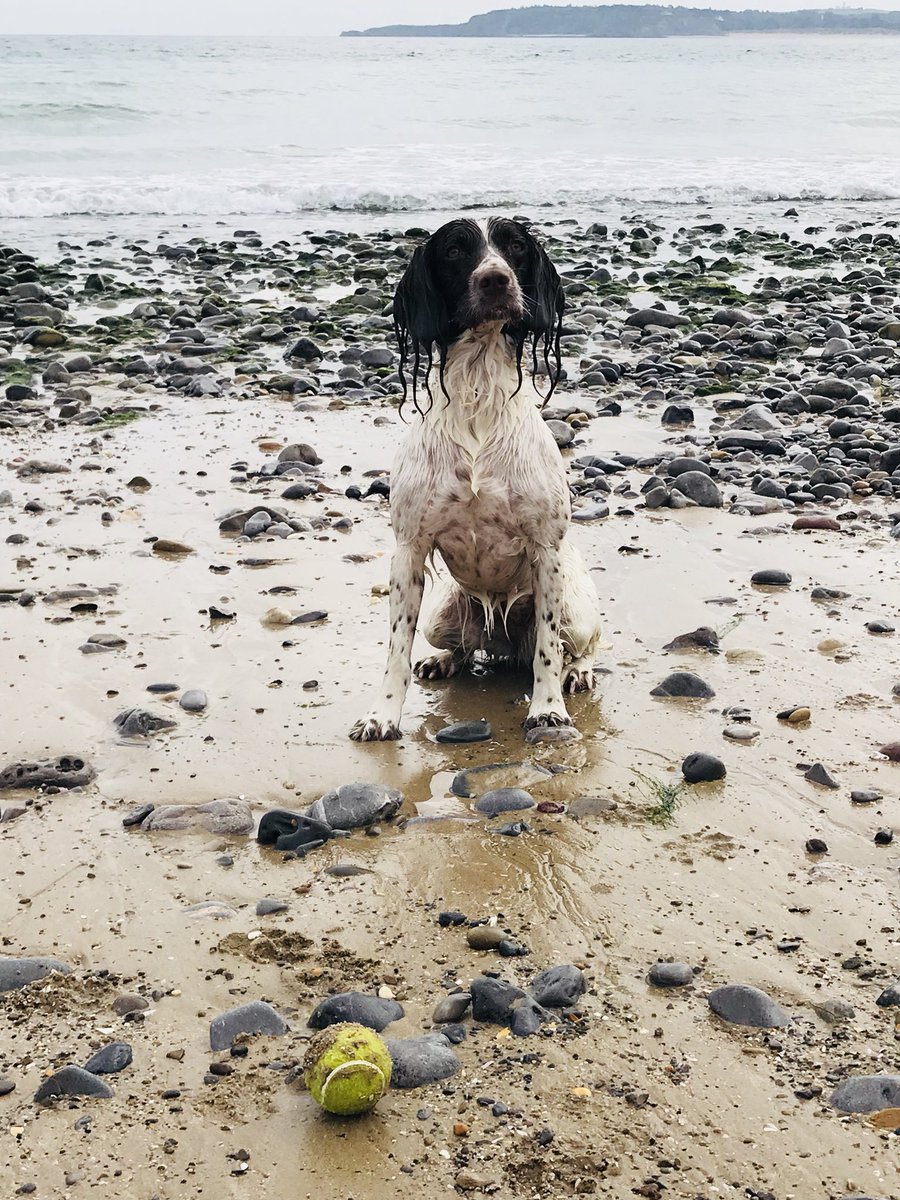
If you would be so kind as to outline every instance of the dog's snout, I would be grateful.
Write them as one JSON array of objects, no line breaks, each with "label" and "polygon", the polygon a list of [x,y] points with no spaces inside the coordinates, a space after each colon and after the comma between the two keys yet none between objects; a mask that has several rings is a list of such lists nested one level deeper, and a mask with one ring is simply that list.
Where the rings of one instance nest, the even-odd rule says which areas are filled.
[{"label": "dog's snout", "polygon": [[478,279],[478,288],[480,292],[489,295],[499,295],[505,293],[509,288],[511,280],[507,273],[497,269],[493,269],[482,273]]}]

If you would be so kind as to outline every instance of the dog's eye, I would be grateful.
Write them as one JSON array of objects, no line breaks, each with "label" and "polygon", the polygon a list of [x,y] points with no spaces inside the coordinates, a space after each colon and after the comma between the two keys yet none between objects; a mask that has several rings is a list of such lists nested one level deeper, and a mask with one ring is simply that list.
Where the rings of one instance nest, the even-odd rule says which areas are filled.
[{"label": "dog's eye", "polygon": [[512,253],[516,255],[522,255],[526,253],[527,248],[525,243],[522,239],[517,239],[512,241],[509,248]]},{"label": "dog's eye", "polygon": [[462,252],[458,246],[449,246],[445,252],[445,257],[448,259],[455,259],[459,258]]}]

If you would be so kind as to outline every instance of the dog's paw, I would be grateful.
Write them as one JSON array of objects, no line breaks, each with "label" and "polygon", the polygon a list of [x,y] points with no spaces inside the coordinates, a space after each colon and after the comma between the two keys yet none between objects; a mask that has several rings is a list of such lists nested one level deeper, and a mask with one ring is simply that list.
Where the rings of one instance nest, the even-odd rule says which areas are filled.
[{"label": "dog's paw", "polygon": [[595,685],[596,679],[593,668],[581,669],[573,666],[564,673],[563,682],[563,689],[566,694],[573,694],[591,691]]},{"label": "dog's paw", "polygon": [[549,710],[528,716],[522,725],[526,732],[540,728],[551,728],[570,727],[575,724],[564,710]]},{"label": "dog's paw", "polygon": [[458,673],[462,665],[452,652],[448,651],[424,658],[415,664],[414,672],[417,678],[424,680],[437,680],[450,678]]},{"label": "dog's paw", "polygon": [[383,720],[375,715],[371,715],[356,722],[349,733],[352,740],[365,742],[372,741],[387,741],[398,740],[401,736],[401,731],[397,722],[390,720]]}]

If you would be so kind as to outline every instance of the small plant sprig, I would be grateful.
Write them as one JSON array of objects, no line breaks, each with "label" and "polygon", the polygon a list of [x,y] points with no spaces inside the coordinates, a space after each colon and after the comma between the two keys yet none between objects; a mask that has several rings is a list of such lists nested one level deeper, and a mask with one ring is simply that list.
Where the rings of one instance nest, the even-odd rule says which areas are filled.
[{"label": "small plant sprig", "polygon": [[668,783],[645,774],[633,768],[632,773],[641,784],[644,795],[648,800],[655,799],[655,803],[646,810],[646,817],[649,822],[656,825],[668,825],[674,820],[675,812],[684,790],[684,782]]}]

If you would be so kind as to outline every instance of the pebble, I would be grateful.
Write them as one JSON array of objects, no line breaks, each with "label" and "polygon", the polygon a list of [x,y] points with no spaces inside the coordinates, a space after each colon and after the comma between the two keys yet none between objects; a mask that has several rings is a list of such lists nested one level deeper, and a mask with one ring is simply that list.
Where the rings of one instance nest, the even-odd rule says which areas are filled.
[{"label": "pebble", "polygon": [[0,1076],[0,1097],[8,1095],[15,1090],[16,1085],[14,1081],[8,1078]]},{"label": "pebble", "polygon": [[781,1007],[761,990],[748,985],[727,985],[716,989],[708,996],[708,1003],[713,1012],[730,1023],[761,1028],[771,1028],[782,1027],[790,1024],[791,1019]]},{"label": "pebble", "polygon": [[181,708],[189,712],[203,712],[208,706],[208,698],[205,692],[200,689],[190,689],[181,696],[179,703]]},{"label": "pebble", "polygon": [[726,727],[723,731],[723,736],[731,740],[749,742],[755,740],[759,735],[759,730],[746,724],[734,724]]},{"label": "pebble", "polygon": [[804,772],[804,778],[810,782],[829,789],[834,790],[839,789],[840,785],[832,776],[825,766],[821,763],[817,762]]},{"label": "pebble", "polygon": [[900,1006],[900,979],[882,991],[875,1003],[880,1007],[895,1007]]},{"label": "pebble", "polygon": [[405,1009],[397,1002],[358,992],[346,992],[330,996],[319,1003],[309,1018],[308,1024],[311,1029],[322,1029],[341,1022],[355,1022],[380,1033],[387,1025],[403,1018]]},{"label": "pebble", "polygon": [[883,755],[891,761],[896,762],[900,762],[900,741],[897,741],[883,745],[879,749],[879,753]]},{"label": "pebble", "polygon": [[553,778],[553,773],[548,769],[536,764],[520,762],[498,764],[489,764],[460,771],[454,776],[450,790],[454,795],[464,798],[483,795],[489,791],[507,788],[527,788]]},{"label": "pebble", "polygon": [[430,1034],[399,1040],[391,1040],[387,1042],[392,1061],[391,1087],[403,1089],[417,1088],[449,1078],[458,1073],[462,1064],[445,1037],[440,1034]]},{"label": "pebble", "polygon": [[651,690],[650,695],[660,697],[698,699],[712,699],[716,694],[713,688],[692,672],[674,672],[668,676],[656,687]]},{"label": "pebble", "polygon": [[702,752],[694,752],[686,757],[682,763],[682,774],[688,783],[712,782],[720,780],[726,776],[726,768],[724,763],[716,757]]},{"label": "pebble", "polygon": [[509,936],[496,926],[484,925],[479,925],[471,928],[467,931],[466,939],[470,948],[478,950],[494,950]]},{"label": "pebble", "polygon": [[877,790],[871,789],[851,790],[850,796],[851,802],[857,804],[867,804],[877,802],[883,799],[883,794]]},{"label": "pebble", "polygon": [[122,1041],[114,1041],[101,1048],[84,1064],[84,1070],[96,1075],[108,1073],[115,1073],[130,1065],[133,1059],[133,1053],[130,1045]]},{"label": "pebble", "polygon": [[900,1106],[900,1075],[869,1075],[848,1078],[835,1090],[830,1100],[831,1106],[843,1112],[867,1114],[888,1108]]},{"label": "pebble", "polygon": [[887,829],[880,829],[874,834],[874,844],[882,846],[890,845],[893,841],[894,836],[892,831]]},{"label": "pebble", "polygon": [[377,821],[391,819],[399,811],[404,799],[403,793],[398,790],[381,785],[361,782],[343,785],[326,793],[308,809],[306,815],[314,820],[324,822],[333,829],[350,830],[363,827]]},{"label": "pebble", "polygon": [[135,994],[130,994],[126,993],[116,997],[112,1005],[113,1010],[117,1015],[124,1016],[137,1012],[144,1012],[150,1008],[150,1003],[145,997]]},{"label": "pebble", "polygon": [[531,995],[538,1004],[545,1008],[570,1008],[575,1006],[587,989],[587,983],[583,970],[571,964],[563,964],[548,968],[538,973],[533,980],[529,989]]},{"label": "pebble", "polygon": [[148,737],[155,733],[167,731],[176,728],[176,722],[167,717],[163,717],[139,708],[133,708],[124,710],[116,715],[113,722],[123,737]]},{"label": "pebble", "polygon": [[469,721],[460,721],[444,727],[436,733],[435,740],[440,743],[467,743],[483,741],[490,739],[492,735],[491,726],[485,719]]},{"label": "pebble", "polygon": [[481,795],[473,806],[477,812],[491,816],[507,812],[527,810],[535,807],[535,802],[531,794],[520,788],[502,787],[490,790]]},{"label": "pebble", "polygon": [[95,1074],[71,1064],[56,1071],[41,1083],[34,1096],[34,1103],[42,1104],[63,1096],[88,1096],[96,1098],[112,1098],[114,1094],[113,1090]]},{"label": "pebble", "polygon": [[869,633],[880,635],[890,634],[895,632],[895,626],[889,621],[878,619],[866,623],[866,628]]},{"label": "pebble", "polygon": [[287,911],[289,907],[288,903],[276,899],[268,898],[263,898],[258,901],[255,908],[255,916],[264,916]]},{"label": "pebble", "polygon": [[774,569],[766,569],[755,572],[751,577],[751,584],[758,586],[782,587],[791,585],[792,579],[792,575],[785,571]]},{"label": "pebble", "polygon": [[0,790],[8,788],[34,789],[52,786],[67,789],[84,786],[92,781],[96,776],[96,771],[82,756],[73,754],[64,754],[50,759],[13,762],[0,769]]},{"label": "pebble", "polygon": [[23,958],[3,957],[0,961],[0,993],[16,990],[45,977],[53,972],[65,975],[72,974],[72,968],[59,960],[51,957],[27,957]]},{"label": "pebble", "polygon": [[251,833],[256,822],[249,806],[245,801],[231,798],[212,801],[201,805],[164,805],[156,807],[141,822],[140,829],[146,832],[174,831],[201,828],[212,834],[222,836],[241,836]]},{"label": "pebble", "polygon": [[286,1022],[271,1005],[263,1001],[251,1001],[220,1014],[210,1022],[209,1033],[211,1050],[218,1051],[228,1049],[236,1037],[242,1034],[261,1035],[272,1037],[282,1036],[289,1031]]},{"label": "pebble", "polygon": [[472,1010],[475,1020],[506,1025],[511,1021],[514,1001],[525,999],[525,992],[508,982],[490,977],[482,976],[473,980],[470,989],[472,1000]]},{"label": "pebble", "polygon": [[778,720],[785,721],[791,724],[798,724],[808,722],[811,718],[811,710],[807,707],[799,706],[780,711],[777,715]]},{"label": "pebble", "polygon": [[449,995],[441,999],[435,1007],[432,1013],[432,1021],[434,1025],[442,1025],[458,1022],[471,1007],[471,994],[467,992],[457,992]]},{"label": "pebble", "polygon": [[805,846],[807,853],[817,855],[824,855],[828,853],[828,846],[821,838],[811,838],[806,841]]},{"label": "pebble", "polygon": [[652,966],[648,974],[648,980],[654,987],[665,988],[682,987],[694,982],[695,976],[693,969],[687,964],[679,962],[664,962],[660,961]]},{"label": "pebble", "polygon": [[555,1019],[554,1015],[538,1003],[533,997],[527,995],[512,1004],[509,1025],[512,1035],[519,1037],[526,1037],[538,1032],[543,1025],[552,1024]]}]

